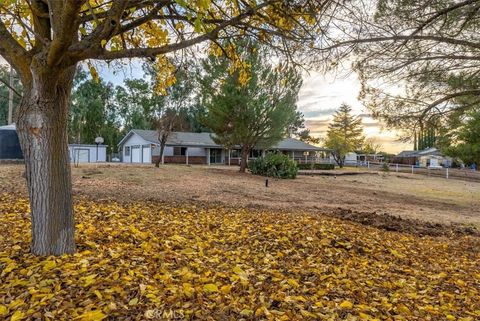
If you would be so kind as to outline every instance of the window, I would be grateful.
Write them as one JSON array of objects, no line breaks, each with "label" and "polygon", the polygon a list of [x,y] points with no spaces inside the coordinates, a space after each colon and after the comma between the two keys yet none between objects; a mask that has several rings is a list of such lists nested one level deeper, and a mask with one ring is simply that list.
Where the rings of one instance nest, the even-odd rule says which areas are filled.
[{"label": "window", "polygon": [[186,154],[186,152],[187,148],[185,147],[179,147],[175,146],[173,149],[173,155],[176,156],[185,156]]},{"label": "window", "polygon": [[240,158],[241,154],[241,150],[237,149],[234,149],[230,151],[230,157],[233,158]]},{"label": "window", "polygon": [[125,152],[125,156],[130,156],[130,146],[126,146],[124,150]]},{"label": "window", "polygon": [[250,152],[250,158],[255,158],[262,157],[262,152],[261,150],[253,149]]}]

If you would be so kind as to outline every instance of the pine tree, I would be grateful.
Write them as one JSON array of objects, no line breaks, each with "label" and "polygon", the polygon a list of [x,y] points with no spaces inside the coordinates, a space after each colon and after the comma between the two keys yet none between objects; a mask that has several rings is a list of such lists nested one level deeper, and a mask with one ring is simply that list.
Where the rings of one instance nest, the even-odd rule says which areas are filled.
[{"label": "pine tree", "polygon": [[296,122],[299,115],[296,109],[296,103],[300,87],[302,82],[300,73],[293,68],[282,66],[273,66],[268,59],[267,52],[253,44],[238,44],[246,62],[250,67],[250,73],[247,77],[238,71],[230,73],[226,57],[210,57],[205,60],[203,66],[205,76],[200,79],[201,87],[201,100],[207,108],[207,114],[203,121],[204,125],[211,129],[213,133],[212,138],[217,143],[228,147],[241,146],[241,162],[240,171],[244,173],[250,152],[254,147],[269,148],[287,136],[289,131]]},{"label": "pine tree", "polygon": [[326,147],[331,149],[334,159],[341,168],[344,166],[345,158],[346,154],[362,147],[365,139],[363,133],[363,129],[360,117],[351,115],[352,109],[348,104],[343,103],[334,115],[333,122],[330,124],[327,132]]}]

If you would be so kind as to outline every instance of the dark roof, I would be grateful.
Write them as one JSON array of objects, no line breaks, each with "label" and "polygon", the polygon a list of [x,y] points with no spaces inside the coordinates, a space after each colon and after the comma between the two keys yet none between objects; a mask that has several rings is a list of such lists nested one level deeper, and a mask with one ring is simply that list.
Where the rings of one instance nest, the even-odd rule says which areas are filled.
[{"label": "dark roof", "polygon": [[397,156],[396,154],[396,157],[413,157],[417,156],[417,152],[419,151],[404,151],[400,152]]},{"label": "dark roof", "polygon": [[[201,147],[212,148],[223,148],[223,146],[215,143],[212,138],[210,133],[175,132],[172,132],[168,137],[166,145],[171,146]],[[314,146],[293,138],[286,138],[271,148],[272,149],[291,150],[320,151],[326,149]],[[147,141],[155,144],[159,144],[158,135],[157,131],[151,130],[141,130],[133,129],[120,141],[118,145],[122,145],[131,135],[135,133]]]},{"label": "dark roof", "polygon": [[292,150],[303,150],[307,151],[310,150],[315,151],[326,150],[326,149],[308,144],[302,141],[292,138],[286,138],[281,141],[272,147],[271,149]]}]

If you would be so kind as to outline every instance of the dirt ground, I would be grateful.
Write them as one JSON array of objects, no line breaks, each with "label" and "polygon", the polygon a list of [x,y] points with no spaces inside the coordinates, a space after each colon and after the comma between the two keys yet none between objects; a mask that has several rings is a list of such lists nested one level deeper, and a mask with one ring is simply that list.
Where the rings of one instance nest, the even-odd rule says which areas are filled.
[{"label": "dirt ground", "polygon": [[[285,180],[269,179],[269,188],[265,187],[265,178],[237,172],[238,167],[210,166],[163,165],[160,169],[147,165],[104,164],[100,165],[82,165],[78,168],[72,168],[73,176],[73,187],[75,195],[85,195],[96,200],[104,200],[113,199],[122,201],[149,200],[165,202],[214,203],[235,207],[269,207],[281,210],[303,210],[329,214],[374,225],[385,225],[383,218],[377,222],[377,217],[389,216],[388,226],[397,225],[390,220],[409,219],[408,224],[402,224],[401,230],[415,224],[415,220],[430,222],[435,229],[435,224],[455,224],[480,229],[480,183],[407,174],[385,173],[376,173],[342,176],[299,176],[294,180]],[[10,192],[25,193],[25,181],[22,177],[23,165],[0,165],[0,192]]]}]

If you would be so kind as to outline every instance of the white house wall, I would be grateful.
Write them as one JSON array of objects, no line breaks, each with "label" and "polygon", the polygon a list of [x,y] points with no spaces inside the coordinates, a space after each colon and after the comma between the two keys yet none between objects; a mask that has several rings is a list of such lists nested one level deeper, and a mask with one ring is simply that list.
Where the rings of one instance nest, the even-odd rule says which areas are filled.
[{"label": "white house wall", "polygon": [[97,145],[89,145],[73,144],[69,146],[70,163],[76,162],[79,163],[86,163],[91,162],[89,163],[100,162],[106,162],[106,146],[102,145],[98,145],[98,158],[97,155]]},{"label": "white house wall", "polygon": [[[137,147],[137,145],[140,149],[140,162],[142,159],[142,146],[145,145],[151,145],[151,143],[147,141],[135,133],[131,133],[133,134],[123,143],[122,149],[122,153],[123,155],[122,160],[124,163],[128,163],[132,162],[131,156],[132,154],[132,147]],[[126,147],[130,147],[130,156],[126,156],[125,153]]]}]

